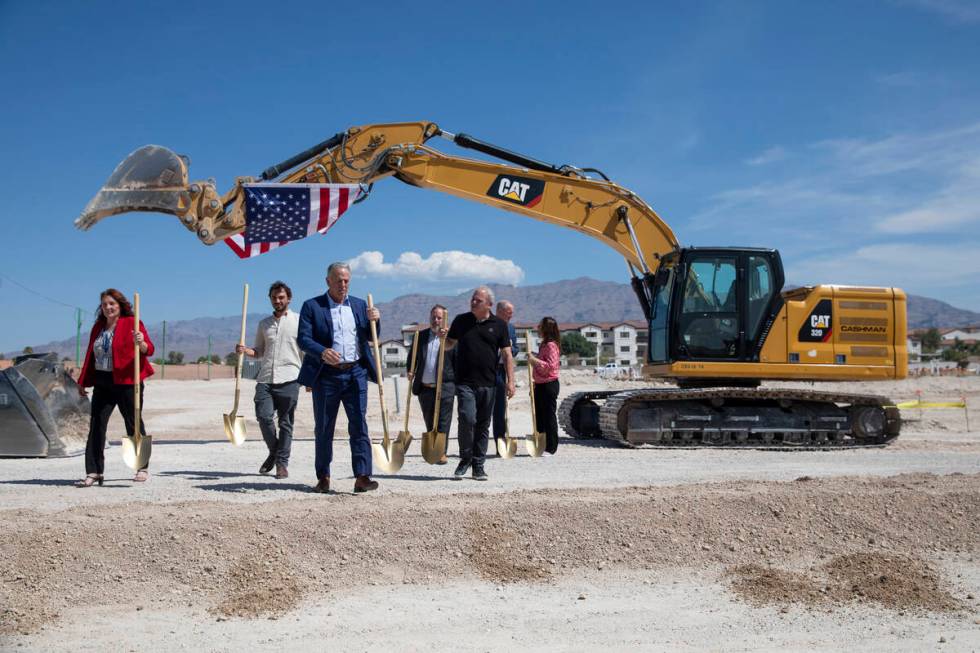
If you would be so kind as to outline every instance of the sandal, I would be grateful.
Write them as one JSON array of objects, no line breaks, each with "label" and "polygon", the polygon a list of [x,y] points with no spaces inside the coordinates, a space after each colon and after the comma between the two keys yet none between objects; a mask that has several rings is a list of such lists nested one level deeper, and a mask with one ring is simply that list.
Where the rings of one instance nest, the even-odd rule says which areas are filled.
[{"label": "sandal", "polygon": [[103,475],[99,474],[89,474],[84,478],[74,483],[75,487],[82,488],[90,487],[97,483],[99,486],[103,486]]},{"label": "sandal", "polygon": [[144,482],[148,480],[149,475],[148,470],[144,469],[140,469],[136,474],[133,479],[134,482]]}]

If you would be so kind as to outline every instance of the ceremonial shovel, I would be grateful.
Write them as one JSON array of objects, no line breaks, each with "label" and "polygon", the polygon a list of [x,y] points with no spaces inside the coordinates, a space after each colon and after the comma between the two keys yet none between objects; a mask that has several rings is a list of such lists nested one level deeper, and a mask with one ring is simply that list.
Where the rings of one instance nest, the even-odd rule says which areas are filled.
[{"label": "ceremonial shovel", "polygon": [[447,434],[439,432],[439,421],[441,410],[441,402],[444,356],[445,350],[445,338],[440,336],[440,345],[437,364],[437,375],[433,426],[432,430],[423,434],[421,447],[424,460],[430,464],[438,464],[445,453],[447,445]]},{"label": "ceremonial shovel", "polygon": [[[379,393],[383,432],[383,439],[381,444],[371,443],[374,462],[383,471],[387,473],[397,472],[404,465],[405,449],[399,440],[391,441],[389,436],[388,416],[383,392],[384,384],[379,346],[376,326],[374,320],[369,320]],[[373,308],[372,294],[368,294],[368,307]]]},{"label": "ceremonial shovel", "polygon": [[[412,391],[411,382],[406,393],[406,405],[404,423],[404,428],[397,436],[396,441],[401,444],[404,452],[407,453],[413,440],[413,438],[409,430],[409,419]],[[418,330],[416,330],[411,351],[409,369],[414,372],[419,334]]]},{"label": "ceremonial shovel", "polygon": [[[229,440],[236,446],[241,446],[246,438],[246,428],[244,416],[237,414],[240,397],[240,385],[243,363],[244,353],[238,353],[236,369],[235,395],[233,407],[230,413],[223,415],[225,433]],[[244,291],[239,345],[245,346],[246,320],[248,298],[248,284],[244,284]]]},{"label": "ceremonial shovel", "polygon": [[[537,431],[536,418],[536,414],[534,402],[534,392],[533,367],[528,359],[528,370],[529,390],[531,413],[532,433],[525,438],[525,443],[526,449],[532,457],[541,457],[544,452],[546,444],[546,434]],[[531,343],[531,330],[526,330],[526,343]]]},{"label": "ceremonial shovel", "polygon": [[134,432],[132,437],[126,436],[122,437],[121,442],[123,459],[125,464],[132,469],[137,471],[144,468],[148,463],[152,446],[151,436],[147,435],[142,435],[140,429],[141,412],[140,371],[140,351],[135,339],[135,331],[139,330],[140,318],[140,300],[139,293],[134,293],[134,354]]},{"label": "ceremonial shovel", "polygon": [[496,448],[498,456],[504,459],[508,459],[512,458],[516,455],[518,442],[516,438],[512,438],[509,433],[509,400],[505,400],[505,432],[504,437],[495,439]]}]

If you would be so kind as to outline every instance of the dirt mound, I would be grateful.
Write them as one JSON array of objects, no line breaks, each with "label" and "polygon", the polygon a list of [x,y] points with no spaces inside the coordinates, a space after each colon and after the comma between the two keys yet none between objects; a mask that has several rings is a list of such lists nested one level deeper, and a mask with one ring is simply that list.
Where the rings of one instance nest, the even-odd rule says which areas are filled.
[{"label": "dirt mound", "polygon": [[469,559],[482,578],[499,583],[510,583],[546,580],[551,572],[535,561],[531,543],[525,538],[519,538],[517,533],[498,521],[488,523],[471,520],[467,528],[470,548]]},{"label": "dirt mound", "polygon": [[233,616],[249,618],[281,616],[297,605],[304,593],[288,563],[285,556],[276,551],[269,549],[262,553],[254,553],[238,560],[222,579],[219,603],[212,611],[227,617]]},{"label": "dirt mound", "polygon": [[[736,482],[668,487],[517,491],[504,494],[451,494],[426,498],[400,494],[370,496],[297,494],[293,499],[252,504],[215,501],[174,504],[135,503],[70,509],[57,513],[22,510],[0,511],[5,530],[0,549],[0,634],[34,632],[68,606],[118,606],[126,611],[176,606],[207,610],[221,618],[266,618],[286,613],[315,591],[320,597],[367,585],[434,584],[475,577],[498,583],[545,582],[576,570],[621,572],[680,568],[714,570],[734,567],[733,588],[749,600],[784,603],[803,600],[811,605],[860,600],[900,609],[949,610],[955,605],[936,574],[922,559],[980,552],[978,533],[965,525],[980,523],[980,475],[931,476],[918,474],[883,478],[841,478],[778,482]],[[798,575],[813,559],[831,561],[825,567]]]},{"label": "dirt mound", "polygon": [[750,564],[733,567],[728,572],[732,589],[740,597],[752,603],[786,605],[795,603],[813,607],[836,605],[852,602],[873,603],[897,611],[952,612],[966,607],[943,587],[943,582],[933,568],[917,557],[871,553],[857,553],[834,557],[830,562],[808,572],[800,572]]}]

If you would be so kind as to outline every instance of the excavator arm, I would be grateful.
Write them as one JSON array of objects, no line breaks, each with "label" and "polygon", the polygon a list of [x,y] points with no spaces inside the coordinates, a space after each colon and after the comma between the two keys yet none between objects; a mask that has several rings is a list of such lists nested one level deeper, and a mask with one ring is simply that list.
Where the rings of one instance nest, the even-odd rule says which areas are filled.
[{"label": "excavator arm", "polygon": [[[264,181],[283,183],[353,183],[368,185],[390,176],[412,185],[444,192],[585,233],[611,246],[648,278],[659,267],[661,258],[680,247],[670,227],[637,195],[605,178],[598,170],[547,164],[461,134],[448,133],[429,121],[370,125],[351,128],[266,170],[256,177],[239,177],[230,191],[219,196],[214,181],[188,181],[188,159],[160,146],[144,146],[125,159],[75,222],[80,229],[88,229],[104,217],[138,210],[173,214],[204,243],[209,245],[245,230],[244,184]],[[432,148],[426,143],[437,136],[508,162],[490,162],[449,155]],[[589,172],[604,178],[591,178]]]}]

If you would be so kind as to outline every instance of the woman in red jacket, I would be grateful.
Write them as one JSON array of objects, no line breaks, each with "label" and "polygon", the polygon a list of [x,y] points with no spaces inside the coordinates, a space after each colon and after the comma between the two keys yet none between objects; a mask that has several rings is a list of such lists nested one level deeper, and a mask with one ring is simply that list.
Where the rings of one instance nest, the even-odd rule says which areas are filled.
[{"label": "woman in red jacket", "polygon": [[[129,436],[134,435],[134,356],[137,347],[140,352],[140,397],[142,410],[142,381],[155,372],[146,358],[154,353],[154,347],[142,322],[136,325],[131,304],[119,290],[110,287],[100,295],[100,305],[90,338],[78,383],[80,395],[87,396],[86,387],[94,386],[90,424],[85,457],[86,477],[77,483],[77,487],[89,487],[96,483],[102,486],[105,463],[104,454],[108,421],[114,408],[118,406]],[[148,475],[147,468],[139,469],[133,480],[139,482],[147,481]],[[140,433],[146,432],[141,418]]]},{"label": "woman in red jacket", "polygon": [[537,356],[528,352],[528,359],[533,368],[534,394],[534,405],[536,421],[535,430],[546,434],[545,453],[552,455],[556,453],[558,445],[558,427],[556,413],[559,388],[560,350],[560,333],[556,321],[550,317],[543,317],[537,327],[537,333],[541,340]]}]

